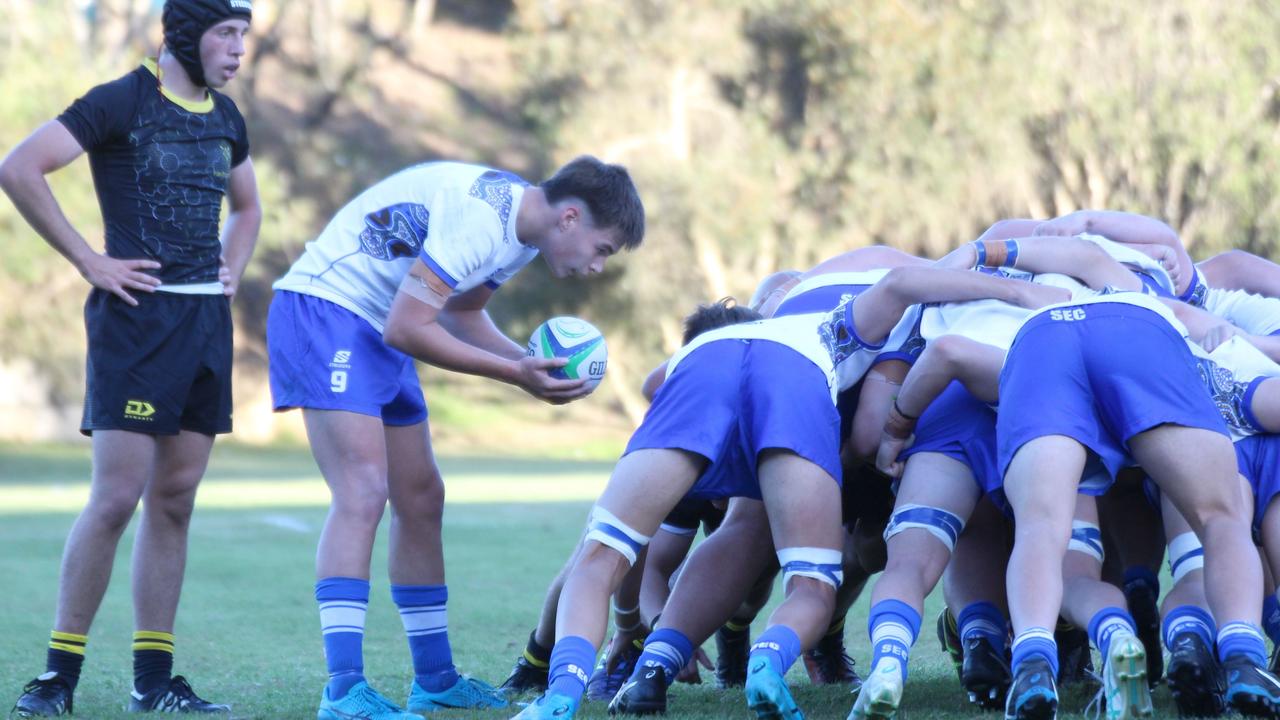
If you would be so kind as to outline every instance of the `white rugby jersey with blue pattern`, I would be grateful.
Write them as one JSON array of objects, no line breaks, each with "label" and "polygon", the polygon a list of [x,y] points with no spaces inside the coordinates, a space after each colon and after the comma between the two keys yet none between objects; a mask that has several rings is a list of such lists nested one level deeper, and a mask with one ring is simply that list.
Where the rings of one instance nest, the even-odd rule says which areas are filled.
[{"label": "white rugby jersey with blue pattern", "polygon": [[667,367],[668,377],[690,353],[708,343],[723,340],[765,340],[785,345],[810,360],[826,375],[833,402],[838,393],[855,385],[871,366],[880,352],[887,347],[899,348],[914,329],[916,317],[908,311],[881,343],[868,343],[859,337],[853,327],[852,306],[857,296],[849,296],[830,312],[803,314],[732,325],[705,332],[683,347],[672,357]]},{"label": "white rugby jersey with blue pattern", "polygon": [[397,289],[415,260],[420,259],[458,294],[484,284],[496,289],[537,256],[537,249],[521,244],[516,235],[516,218],[527,182],[513,174],[481,166],[438,161],[410,167],[370,187],[344,206],[273,288],[317,296],[350,310],[382,331]]},{"label": "white rugby jersey with blue pattern", "polygon": [[1232,290],[1208,287],[1205,294],[1203,309],[1254,335],[1273,335],[1280,334],[1280,299],[1250,293],[1243,290]]}]

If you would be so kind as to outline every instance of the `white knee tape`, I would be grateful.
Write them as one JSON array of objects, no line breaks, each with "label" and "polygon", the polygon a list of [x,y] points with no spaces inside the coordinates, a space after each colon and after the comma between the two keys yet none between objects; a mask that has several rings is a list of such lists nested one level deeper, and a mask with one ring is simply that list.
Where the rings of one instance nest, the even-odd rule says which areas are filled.
[{"label": "white knee tape", "polygon": [[617,551],[625,557],[630,565],[635,565],[638,553],[649,543],[650,537],[636,531],[628,526],[611,513],[597,505],[592,510],[588,524],[587,540],[593,540]]},{"label": "white knee tape", "polygon": [[895,535],[912,528],[921,529],[938,538],[950,551],[954,551],[956,542],[964,527],[964,521],[950,511],[930,506],[908,504],[896,508],[884,532],[884,539],[887,541]]},{"label": "white knee tape", "polygon": [[1204,563],[1203,548],[1197,536],[1192,532],[1188,531],[1173,538],[1168,544],[1168,560],[1172,579],[1175,584],[1183,577],[1192,571],[1203,568]]},{"label": "white knee tape", "polygon": [[1068,546],[1068,551],[1080,552],[1094,558],[1101,564],[1104,560],[1104,550],[1099,525],[1073,519],[1071,536]]},{"label": "white knee tape", "polygon": [[842,554],[839,550],[809,547],[794,547],[777,550],[777,556],[784,573],[784,589],[792,576],[801,576],[816,579],[838,588],[843,579]]}]

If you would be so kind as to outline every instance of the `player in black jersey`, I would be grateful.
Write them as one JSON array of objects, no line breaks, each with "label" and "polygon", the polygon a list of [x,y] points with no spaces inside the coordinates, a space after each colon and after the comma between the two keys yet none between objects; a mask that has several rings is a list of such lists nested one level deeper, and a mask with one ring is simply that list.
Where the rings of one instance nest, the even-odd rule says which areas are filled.
[{"label": "player in black jersey", "polygon": [[[84,310],[88,337],[87,386],[82,431],[93,438],[93,472],[90,499],[70,532],[62,561],[56,617],[47,657],[47,671],[27,685],[13,710],[20,717],[70,714],[89,629],[108,585],[117,543],[141,499],[145,501],[133,551],[134,681],[131,711],[226,712],[230,708],[200,699],[182,676],[172,676],[175,617],[186,557],[187,531],[197,486],[205,470],[215,434],[230,432],[232,336],[230,302],[256,241],[261,214],[244,121],[232,100],[218,92],[238,72],[251,16],[251,0],[167,0],[163,8],[164,44],[159,54],[119,79],[95,87],[23,141],[0,164],[0,185],[33,228],[93,285]],[[87,152],[105,226],[105,253],[95,251],[65,217],[43,176],[67,165]],[[230,204],[227,222],[218,227],[224,196]]]}]

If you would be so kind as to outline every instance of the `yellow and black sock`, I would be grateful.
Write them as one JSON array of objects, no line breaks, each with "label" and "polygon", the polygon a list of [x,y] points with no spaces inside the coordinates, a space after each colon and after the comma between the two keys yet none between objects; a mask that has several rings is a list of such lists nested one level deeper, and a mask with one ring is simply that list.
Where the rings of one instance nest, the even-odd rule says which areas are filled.
[{"label": "yellow and black sock", "polygon": [[174,653],[174,637],[172,633],[152,631],[135,631],[133,639],[134,688],[139,694],[144,694],[158,687],[166,686],[171,677]]},{"label": "yellow and black sock", "polygon": [[47,653],[46,672],[57,672],[70,686],[74,690],[79,678],[84,659],[87,641],[87,636],[53,630]]},{"label": "yellow and black sock", "polygon": [[736,619],[730,619],[720,628],[719,632],[727,639],[738,639],[748,634],[750,630],[750,620],[743,621]]},{"label": "yellow and black sock", "polygon": [[526,661],[534,667],[545,670],[549,668],[551,653],[551,648],[547,648],[540,645],[535,639],[536,631],[530,633],[529,639],[523,654]]},{"label": "yellow and black sock", "polygon": [[846,616],[841,616],[838,620],[830,624],[824,636],[824,637],[828,637],[836,635],[841,635],[842,637],[845,627]]}]

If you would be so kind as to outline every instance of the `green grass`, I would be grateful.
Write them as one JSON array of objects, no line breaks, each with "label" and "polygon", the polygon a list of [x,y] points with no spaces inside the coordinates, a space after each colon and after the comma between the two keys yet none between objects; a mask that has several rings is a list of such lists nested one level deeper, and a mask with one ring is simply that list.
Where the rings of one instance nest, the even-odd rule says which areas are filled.
[{"label": "green grass", "polygon": [[[177,671],[190,676],[201,695],[233,704],[237,718],[312,718],[325,677],[320,633],[312,594],[314,548],[325,513],[326,491],[306,450],[252,449],[228,444],[217,446],[193,522],[188,570],[177,626]],[[451,636],[456,661],[463,671],[495,683],[502,680],[535,622],[545,587],[574,544],[588,508],[607,477],[610,463],[446,457],[441,461],[451,497],[445,518],[445,548],[449,571]],[[54,606],[59,558],[67,532],[84,498],[89,469],[87,448],[81,446],[0,447],[0,575],[10,584],[1,607],[0,704],[12,702],[23,683],[41,671]],[[90,637],[87,663],[75,700],[78,718],[121,718],[129,689],[132,619],[128,588],[129,534],[121,544],[110,587]],[[408,652],[386,582],[385,533],[374,553],[373,586],[365,645],[367,674],[374,685],[402,700],[411,676]],[[929,599],[923,636],[914,651],[903,715],[918,718],[997,717],[971,712],[932,634],[932,620],[940,606],[939,592]],[[709,679],[703,686],[678,685],[672,689],[672,719],[750,717],[740,692],[716,691]],[[845,718],[853,699],[840,688],[810,686],[798,663],[789,676],[799,703],[810,718]],[[865,598],[850,614],[846,641],[861,670],[868,668]],[[1079,718],[1090,697],[1067,692],[1063,706]],[[445,714],[441,717],[508,718],[514,711]],[[1157,692],[1157,715],[1174,715],[1166,690]],[[589,703],[579,717],[606,718],[602,704]]]}]

